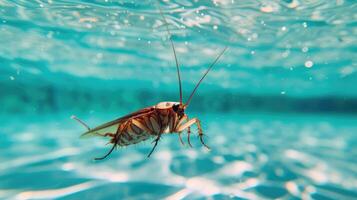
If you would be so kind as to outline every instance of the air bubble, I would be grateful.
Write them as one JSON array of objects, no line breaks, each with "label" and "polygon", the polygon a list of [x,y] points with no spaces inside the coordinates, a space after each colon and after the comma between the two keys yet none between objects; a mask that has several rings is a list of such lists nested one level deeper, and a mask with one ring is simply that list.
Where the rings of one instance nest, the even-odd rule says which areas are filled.
[{"label": "air bubble", "polygon": [[120,25],[116,24],[115,23],[114,27],[117,31],[118,30],[122,27]]},{"label": "air bubble", "polygon": [[302,50],[302,52],[306,53],[307,51],[308,53],[309,48],[307,47],[303,47]]},{"label": "air bubble", "polygon": [[258,38],[258,34],[257,33],[253,33],[252,36],[253,39],[257,39]]},{"label": "air bubble", "polygon": [[290,51],[288,50],[287,50],[282,53],[282,57],[286,58],[287,57],[290,55]]},{"label": "air bubble", "polygon": [[312,67],[314,63],[310,60],[309,60],[305,62],[305,67],[310,68]]}]

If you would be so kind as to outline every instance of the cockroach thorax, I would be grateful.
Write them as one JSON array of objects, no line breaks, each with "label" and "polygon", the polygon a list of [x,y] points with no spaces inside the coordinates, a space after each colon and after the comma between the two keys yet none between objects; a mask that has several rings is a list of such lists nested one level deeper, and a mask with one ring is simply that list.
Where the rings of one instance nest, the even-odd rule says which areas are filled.
[{"label": "cockroach thorax", "polygon": [[155,108],[160,109],[166,109],[171,108],[175,105],[179,105],[181,103],[177,102],[162,102],[158,103],[155,107]]}]

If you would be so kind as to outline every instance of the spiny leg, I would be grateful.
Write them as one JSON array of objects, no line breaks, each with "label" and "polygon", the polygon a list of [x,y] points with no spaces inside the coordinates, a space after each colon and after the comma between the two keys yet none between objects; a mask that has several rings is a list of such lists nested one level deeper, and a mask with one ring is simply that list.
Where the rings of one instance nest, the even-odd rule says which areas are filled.
[{"label": "spiny leg", "polygon": [[184,143],[181,136],[181,133],[178,133],[178,136],[180,141],[183,146],[184,144]]},{"label": "spiny leg", "polygon": [[[109,156],[113,151],[117,145],[117,144],[120,139],[120,135],[119,134],[116,138],[116,134],[109,133],[105,133],[107,134],[104,134],[104,136],[113,136],[113,139],[116,139],[113,141],[113,145],[112,147],[108,152],[107,154],[102,157],[96,158],[93,159],[96,160],[102,160]],[[119,132],[118,130],[117,133]]]},{"label": "spiny leg", "polygon": [[188,135],[187,136],[187,140],[190,147],[192,148],[192,146],[190,140],[190,133],[191,135],[190,127],[188,127],[187,130]]},{"label": "spiny leg", "polygon": [[188,128],[194,124],[196,123],[196,124],[198,128],[198,132],[200,140],[200,141],[202,144],[203,145],[208,149],[210,149],[205,143],[203,139],[203,133],[199,119],[195,118],[194,118],[190,120],[184,124],[178,126],[176,130],[176,132],[180,132]]},{"label": "spiny leg", "polygon": [[[192,146],[190,140],[191,128],[189,125],[187,128],[187,132],[188,136],[187,134],[187,140],[190,147],[192,148]],[[189,121],[187,117],[187,123]]]},{"label": "spiny leg", "polygon": [[[180,126],[181,123],[186,120],[187,123],[188,119],[187,115],[185,115],[180,119],[179,120],[179,121],[176,126],[175,128],[174,126],[174,130],[177,130],[178,126]],[[180,132],[174,131],[178,133],[179,138],[182,145],[185,145],[183,141],[181,136],[182,132]]]},{"label": "spiny leg", "polygon": [[147,157],[149,158],[154,151],[157,145],[159,140],[160,140],[161,136],[161,134],[159,134],[155,140],[152,142],[156,142],[155,143],[152,149],[148,155]]},{"label": "spiny leg", "polygon": [[113,145],[112,147],[107,154],[102,157],[93,159],[96,160],[102,160],[109,156],[113,151],[117,145],[122,135],[123,134],[120,134],[122,131],[126,129],[129,123],[126,123],[124,127],[122,128],[119,126],[116,132],[116,134],[107,133],[103,135],[106,136],[114,136],[113,140],[114,138],[115,140],[113,141]]},{"label": "spiny leg", "polygon": [[110,133],[105,133],[104,135],[98,134],[99,135],[105,137],[109,137],[107,136],[111,137],[113,138],[105,145],[107,145],[111,143],[115,143],[116,141],[116,134]]},{"label": "spiny leg", "polygon": [[200,134],[199,135],[200,141],[202,144],[203,145],[208,149],[209,149],[211,148],[207,145],[205,143],[203,139],[204,134],[202,133]]},{"label": "spiny leg", "polygon": [[[108,137],[113,137],[114,139],[115,135],[116,134],[110,133],[106,133],[103,135],[100,136],[106,137],[110,136]],[[100,135],[99,133],[98,135]]]},{"label": "spiny leg", "polygon": [[111,133],[100,134],[96,132],[92,134],[95,135],[102,137],[110,137],[114,138],[115,136],[115,134]]},{"label": "spiny leg", "polygon": [[198,128],[198,130],[200,141],[202,144],[203,145],[208,149],[209,149],[211,148],[207,145],[205,143],[203,139],[204,134],[203,133],[201,126],[200,121],[197,119],[196,123]]},{"label": "spiny leg", "polygon": [[109,156],[111,154],[115,148],[117,144],[117,140],[113,145],[109,152],[105,155],[103,157],[95,158],[93,159],[96,160],[102,160]]}]

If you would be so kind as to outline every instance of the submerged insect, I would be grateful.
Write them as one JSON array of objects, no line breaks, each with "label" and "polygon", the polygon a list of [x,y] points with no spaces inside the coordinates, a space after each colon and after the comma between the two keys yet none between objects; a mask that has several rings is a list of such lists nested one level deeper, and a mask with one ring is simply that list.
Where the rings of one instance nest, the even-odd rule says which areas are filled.
[{"label": "submerged insect", "polygon": [[203,136],[203,131],[201,127],[200,120],[197,118],[190,119],[185,113],[185,111],[189,105],[191,100],[197,89],[210,70],[217,62],[227,49],[227,46],[221,51],[214,61],[208,68],[191,93],[186,103],[183,103],[182,98],[182,91],[180,71],[175,49],[167,23],[166,19],[162,12],[161,8],[159,7],[161,15],[165,23],[166,30],[170,41],[175,60],[179,86],[180,102],[161,102],[153,106],[145,108],[91,129],[81,120],[74,116],[72,118],[76,120],[89,130],[80,136],[83,137],[89,137],[93,136],[110,137],[110,143],[113,145],[109,151],[103,157],[95,158],[95,160],[101,160],[110,155],[117,146],[126,146],[137,143],[155,137],[153,141],[154,145],[148,155],[148,158],[152,154],[163,134],[172,133],[178,133],[179,138],[181,143],[184,144],[181,137],[181,133],[185,130],[187,130],[187,139],[189,146],[193,147],[190,142],[190,127],[195,124],[197,125],[200,142],[207,148],[210,148],[204,143]]}]

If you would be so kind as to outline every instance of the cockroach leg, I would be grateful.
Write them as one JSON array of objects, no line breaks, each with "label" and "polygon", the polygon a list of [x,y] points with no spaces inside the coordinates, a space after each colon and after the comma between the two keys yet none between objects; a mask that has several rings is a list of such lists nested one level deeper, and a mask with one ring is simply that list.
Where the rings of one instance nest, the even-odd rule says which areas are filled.
[{"label": "cockroach leg", "polygon": [[[186,120],[187,123],[188,119],[187,115],[185,115],[180,119],[179,120],[177,124],[174,129],[175,130],[177,130],[179,126],[181,126],[182,123],[184,123],[182,122]],[[181,132],[176,131],[178,134],[180,141],[182,145],[185,145],[183,141],[181,136],[182,132],[180,131]]]},{"label": "cockroach leg", "polygon": [[[187,132],[188,136],[187,134],[187,140],[190,147],[192,148],[192,146],[190,140],[191,128],[189,125],[187,128]],[[186,122],[190,121],[189,120],[186,114]]]},{"label": "cockroach leg", "polygon": [[188,127],[187,130],[188,135],[187,140],[190,147],[192,148],[192,146],[190,140],[190,133],[191,135],[190,127]]},{"label": "cockroach leg", "polygon": [[205,146],[208,150],[209,149],[211,148],[207,145],[205,143],[203,139],[204,134],[203,136],[203,134],[199,134],[200,141],[204,147]]},{"label": "cockroach leg", "polygon": [[[189,125],[187,128],[187,132],[188,136],[187,134],[187,140],[190,147],[192,148],[192,146],[190,140],[191,128]],[[188,122],[188,117],[187,120]]]},{"label": "cockroach leg", "polygon": [[[103,135],[105,136],[109,135],[109,136],[113,137],[112,140],[113,145],[112,147],[107,154],[102,157],[98,158],[94,158],[94,160],[102,160],[109,156],[113,151],[117,145],[120,139],[120,136],[122,135],[118,134],[107,133]],[[118,133],[119,131],[121,129],[118,129]],[[110,141],[109,143],[111,143]]]},{"label": "cockroach leg", "polygon": [[185,145],[182,139],[181,134],[182,133],[178,133],[178,136],[180,141],[182,145]]},{"label": "cockroach leg", "polygon": [[[122,134],[120,134],[123,129],[122,130],[120,126],[119,126],[116,133],[117,134],[107,133],[102,136],[112,136],[113,138],[112,137],[113,142],[113,146],[112,147],[107,154],[102,157],[93,159],[96,160],[102,160],[109,156],[113,151],[117,145],[120,139],[121,135]],[[127,123],[126,125],[125,123],[124,130],[128,125],[130,123]]]},{"label": "cockroach leg", "polygon": [[106,137],[110,136],[108,137],[113,137],[114,139],[115,135],[116,134],[110,133],[106,133],[102,136]]},{"label": "cockroach leg", "polygon": [[200,122],[197,118],[196,125],[197,123],[198,130],[200,141],[204,147],[205,146],[208,150],[209,149],[211,148],[207,145],[205,143],[203,139],[204,134],[203,133]]},{"label": "cockroach leg", "polygon": [[203,138],[203,134],[201,126],[199,119],[195,118],[194,118],[190,120],[184,124],[181,125],[177,127],[177,128],[176,132],[180,132],[184,130],[189,128],[191,126],[196,123],[196,124],[198,128],[199,137],[202,144],[208,149],[210,149],[204,142]]},{"label": "cockroach leg", "polygon": [[155,149],[157,145],[159,140],[160,140],[161,134],[161,132],[153,142],[155,142],[155,143],[152,149],[148,155],[147,157],[149,158]]},{"label": "cockroach leg", "polygon": [[102,160],[109,156],[113,151],[115,148],[117,144],[118,143],[114,143],[112,147],[108,153],[102,157],[98,158],[94,158],[94,160]]}]

